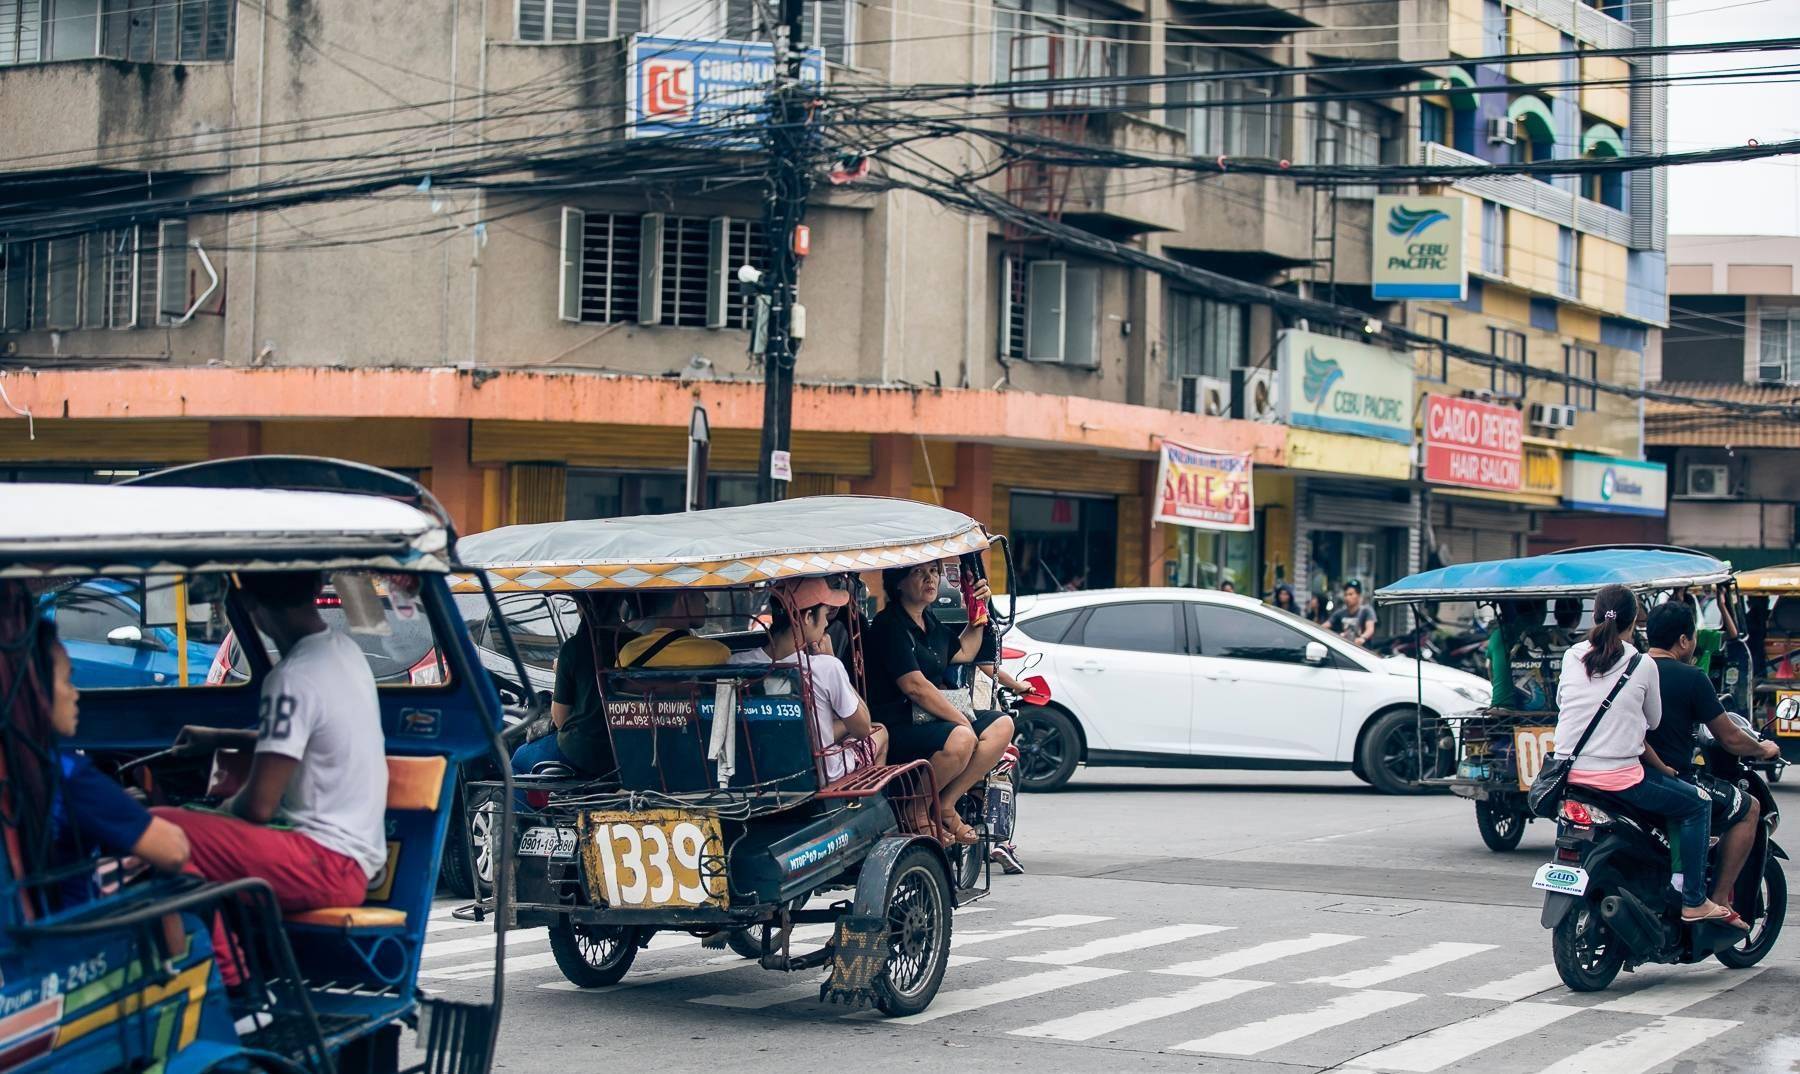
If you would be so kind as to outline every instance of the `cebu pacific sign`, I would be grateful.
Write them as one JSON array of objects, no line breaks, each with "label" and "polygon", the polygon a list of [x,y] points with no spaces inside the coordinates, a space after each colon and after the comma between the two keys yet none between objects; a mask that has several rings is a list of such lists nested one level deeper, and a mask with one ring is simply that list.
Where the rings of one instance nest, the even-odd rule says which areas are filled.
[{"label": "cebu pacific sign", "polygon": [[1372,285],[1374,298],[1391,300],[1432,298],[1461,301],[1466,298],[1464,199],[1460,197],[1377,196],[1374,201]]}]

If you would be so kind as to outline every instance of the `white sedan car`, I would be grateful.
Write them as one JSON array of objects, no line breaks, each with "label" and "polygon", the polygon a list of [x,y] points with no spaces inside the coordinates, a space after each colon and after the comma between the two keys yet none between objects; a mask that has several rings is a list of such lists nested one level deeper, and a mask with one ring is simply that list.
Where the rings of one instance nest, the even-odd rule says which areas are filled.
[{"label": "white sedan car", "polygon": [[[1421,690],[1415,659],[1378,657],[1310,623],[1243,596],[1196,589],[1148,588],[1088,591],[1019,598],[1015,628],[1005,636],[1005,664],[1016,673],[1031,654],[1042,654],[1030,673],[1045,676],[1054,701],[1043,707],[1023,706],[1018,713],[1022,787],[1050,791],[1066,783],[1079,763],[1093,765],[1292,770],[1349,770],[1384,793],[1409,793],[1424,775],[1449,775],[1455,760],[1434,725],[1439,717],[1460,714],[1490,703],[1490,684],[1468,673],[1425,662]],[[1421,692],[1425,732],[1415,730]]]}]

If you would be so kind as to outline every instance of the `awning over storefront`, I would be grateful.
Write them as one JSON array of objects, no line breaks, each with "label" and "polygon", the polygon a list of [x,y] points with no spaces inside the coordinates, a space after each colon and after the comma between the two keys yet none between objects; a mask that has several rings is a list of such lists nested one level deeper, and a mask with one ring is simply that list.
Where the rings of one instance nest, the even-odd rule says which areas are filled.
[{"label": "awning over storefront", "polygon": [[1598,122],[1589,126],[1583,134],[1581,147],[1583,156],[1611,157],[1615,158],[1624,156],[1623,141],[1618,130],[1608,124]]},{"label": "awning over storefront", "polygon": [[1523,125],[1529,138],[1535,142],[1554,142],[1556,125],[1551,107],[1543,98],[1533,95],[1525,94],[1513,99],[1508,108],[1508,119]]}]

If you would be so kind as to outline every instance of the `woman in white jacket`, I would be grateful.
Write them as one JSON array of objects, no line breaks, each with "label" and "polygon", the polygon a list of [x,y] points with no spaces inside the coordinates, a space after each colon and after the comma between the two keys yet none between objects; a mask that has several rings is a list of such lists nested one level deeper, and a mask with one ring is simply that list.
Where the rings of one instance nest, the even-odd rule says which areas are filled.
[{"label": "woman in white jacket", "polygon": [[1707,898],[1706,871],[1711,805],[1703,791],[1676,778],[1645,742],[1647,731],[1658,726],[1662,716],[1657,664],[1646,657],[1631,663],[1638,652],[1628,641],[1639,614],[1635,596],[1622,586],[1606,586],[1595,597],[1594,625],[1586,640],[1572,646],[1564,656],[1558,688],[1559,716],[1553,740],[1571,745],[1578,742],[1621,677],[1630,674],[1573,762],[1569,783],[1608,793],[1639,809],[1665,817],[1675,836],[1672,884],[1682,896],[1684,921],[1714,920],[1747,929],[1735,912]]}]

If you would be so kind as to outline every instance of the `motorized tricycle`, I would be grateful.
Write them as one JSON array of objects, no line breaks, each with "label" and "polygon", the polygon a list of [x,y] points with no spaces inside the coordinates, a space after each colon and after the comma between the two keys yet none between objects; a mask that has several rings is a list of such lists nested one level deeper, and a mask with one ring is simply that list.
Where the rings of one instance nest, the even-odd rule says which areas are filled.
[{"label": "motorized tricycle", "polygon": [[[1753,686],[1752,722],[1780,745],[1785,761],[1800,761],[1800,713],[1786,717],[1780,716],[1782,701],[1800,698],[1800,563],[1742,571],[1736,577],[1737,588],[1748,604],[1742,622],[1752,647],[1751,662],[1758,668]],[[1768,774],[1772,782],[1779,778],[1779,770]]]},{"label": "motorized tricycle", "polygon": [[[83,689],[77,735],[58,743],[30,717],[39,703],[19,689],[0,690],[0,835],[0,1068],[13,1071],[92,1072],[130,1070],[186,1074],[213,1070],[392,1071],[401,1067],[401,1029],[417,1026],[424,1063],[435,1070],[487,1071],[502,1000],[499,947],[491,1004],[422,999],[416,978],[460,765],[494,752],[501,708],[444,583],[456,555],[453,530],[428,492],[396,474],[329,460],[262,457],[186,466],[122,486],[0,485],[0,588],[12,587],[0,631],[0,669],[16,688],[35,672],[25,665],[47,598],[74,586],[100,593],[131,592],[145,622],[114,633],[122,646],[143,646],[166,632],[179,639],[211,620],[260,643],[247,646],[244,681],[206,685],[186,668],[159,683]],[[285,914],[261,878],[211,884],[186,874],[160,875],[70,840],[59,765],[43,763],[68,751],[151,806],[208,808],[212,755],[184,748],[193,728],[254,730],[261,720],[260,691],[275,659],[248,618],[238,579],[263,571],[319,571],[360,602],[346,629],[377,637],[403,614],[427,621],[442,658],[442,673],[431,684],[378,690],[388,772],[386,862],[360,903]],[[215,919],[234,950],[239,982],[227,989],[213,941]],[[65,600],[66,631],[89,610]],[[378,585],[397,601],[373,599]]]},{"label": "motorized tricycle", "polygon": [[1480,838],[1493,851],[1516,850],[1532,817],[1526,805],[1526,793],[1552,748],[1556,718],[1556,689],[1562,655],[1591,623],[1591,600],[1601,587],[1616,583],[1634,591],[1642,600],[1683,587],[1712,586],[1730,579],[1729,565],[1700,553],[1680,549],[1624,546],[1578,549],[1518,559],[1457,564],[1410,576],[1375,592],[1377,604],[1478,603],[1492,606],[1502,659],[1490,661],[1496,704],[1419,723],[1420,756],[1434,759],[1437,774],[1422,780],[1423,785],[1443,787],[1474,802]]},{"label": "motorized tricycle", "polygon": [[[809,652],[796,636],[792,663],[745,663],[770,642],[768,602],[785,599],[772,583],[815,578],[853,589],[857,573],[979,554],[991,541],[978,522],[954,511],[915,502],[861,497],[815,497],[682,514],[506,527],[467,539],[460,551],[497,592],[571,592],[581,595],[598,709],[612,770],[577,773],[557,763],[514,778],[526,801],[516,840],[499,859],[499,883],[517,893],[498,930],[546,925],[558,968],[578,987],[617,983],[657,931],[689,932],[782,972],[830,967],[820,998],[874,1006],[891,1015],[917,1014],[931,1004],[947,968],[953,911],[981,892],[959,884],[959,871],[938,840],[938,792],[928,763],[877,764],[864,740],[831,741],[815,716]],[[706,642],[709,666],[665,666],[605,648],[600,638],[626,620],[645,618],[651,604],[682,607]],[[838,654],[863,694],[860,601],[834,627]],[[822,947],[795,953],[796,928],[804,936],[828,932]],[[457,588],[471,591],[482,582],[473,572],[458,579]],[[497,785],[472,783],[471,796],[499,794]],[[479,916],[500,911],[485,901],[474,904]]]}]

